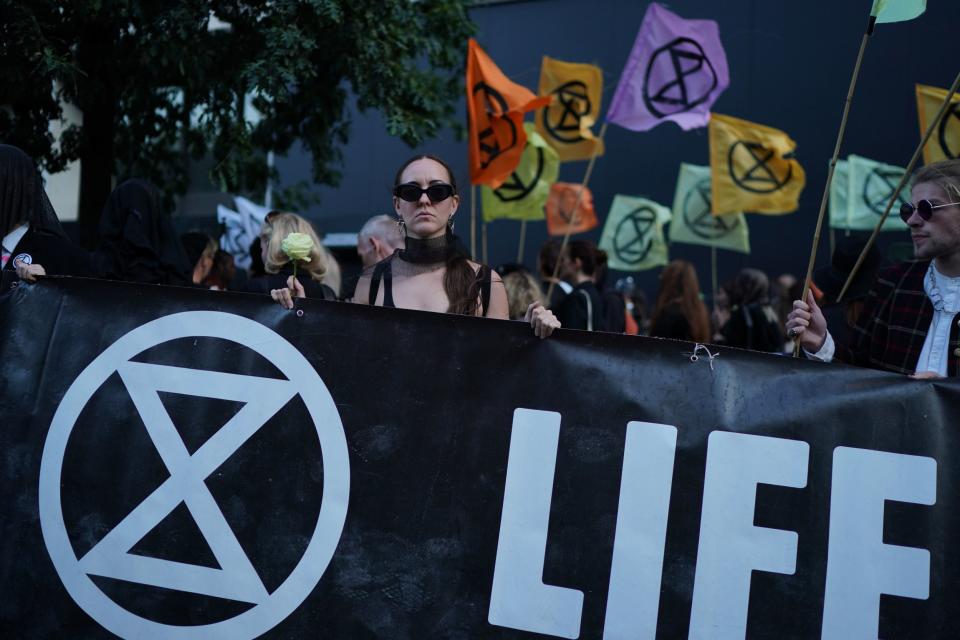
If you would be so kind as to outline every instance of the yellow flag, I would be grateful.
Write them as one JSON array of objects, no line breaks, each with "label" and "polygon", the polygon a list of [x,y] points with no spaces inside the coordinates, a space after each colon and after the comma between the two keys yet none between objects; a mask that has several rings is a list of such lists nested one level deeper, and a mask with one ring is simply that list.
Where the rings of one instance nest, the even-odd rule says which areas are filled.
[{"label": "yellow flag", "polygon": [[588,64],[563,62],[544,56],[540,76],[539,95],[552,97],[551,103],[536,112],[536,129],[557,152],[561,161],[589,159],[593,155],[603,155],[603,141],[594,137],[591,128],[599,118],[602,94],[602,73],[599,67]]},{"label": "yellow flag", "polygon": [[[951,105],[944,114],[943,118],[936,126],[923,151],[925,164],[942,160],[960,157],[960,94],[955,94],[951,101]],[[916,84],[916,95],[921,139],[931,122],[936,116],[948,94],[946,90],[930,86]]]},{"label": "yellow flag", "polygon": [[798,161],[791,157],[797,145],[786,133],[776,129],[729,116],[710,114],[709,135],[713,214],[719,215],[741,211],[752,213],[777,214],[791,213],[799,207],[799,197],[805,184],[805,173]]}]

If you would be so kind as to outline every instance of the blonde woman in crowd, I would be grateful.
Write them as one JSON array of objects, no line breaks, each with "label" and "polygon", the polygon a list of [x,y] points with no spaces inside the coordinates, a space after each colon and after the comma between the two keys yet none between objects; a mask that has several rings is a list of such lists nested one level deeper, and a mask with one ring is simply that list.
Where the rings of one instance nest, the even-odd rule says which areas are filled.
[{"label": "blonde woman in crowd", "polygon": [[545,302],[545,296],[536,278],[526,270],[515,270],[502,277],[508,301],[508,311],[510,320],[523,320],[531,304],[536,303],[543,306]]},{"label": "blonde woman in crowd", "polygon": [[272,290],[286,287],[289,278],[293,276],[293,263],[281,248],[282,240],[292,233],[302,233],[308,235],[314,243],[308,260],[298,262],[296,280],[308,297],[330,300],[337,300],[336,292],[327,284],[329,255],[310,223],[299,215],[291,213],[271,213],[262,227],[260,235],[262,257],[266,275],[248,280],[243,290],[248,292],[270,294]]}]

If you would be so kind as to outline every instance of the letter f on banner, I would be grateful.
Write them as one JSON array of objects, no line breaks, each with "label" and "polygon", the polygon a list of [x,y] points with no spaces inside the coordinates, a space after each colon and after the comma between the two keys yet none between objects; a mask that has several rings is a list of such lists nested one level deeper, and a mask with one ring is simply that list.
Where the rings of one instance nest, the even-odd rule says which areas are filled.
[{"label": "letter f on banner", "polygon": [[757,483],[798,488],[806,487],[809,446],[806,442],[754,435],[715,431],[709,435],[700,534],[689,638],[717,640],[746,637],[751,575],[754,569],[790,575],[795,574],[798,543],[797,532],[754,526]]}]

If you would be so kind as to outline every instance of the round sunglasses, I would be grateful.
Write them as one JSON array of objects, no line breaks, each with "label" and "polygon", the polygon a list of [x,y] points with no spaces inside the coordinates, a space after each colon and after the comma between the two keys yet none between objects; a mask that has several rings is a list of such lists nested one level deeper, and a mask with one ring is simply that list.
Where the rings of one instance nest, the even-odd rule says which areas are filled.
[{"label": "round sunglasses", "polygon": [[400,199],[411,203],[419,201],[422,195],[426,193],[430,202],[435,204],[445,200],[454,195],[454,189],[450,184],[442,183],[432,184],[424,189],[418,185],[410,183],[398,185],[394,188],[393,194]]},{"label": "round sunglasses", "polygon": [[924,221],[930,220],[934,210],[959,204],[960,202],[954,202],[936,205],[932,204],[928,199],[919,200],[916,205],[909,203],[902,204],[900,210],[900,216],[905,223],[909,220],[915,211]]}]

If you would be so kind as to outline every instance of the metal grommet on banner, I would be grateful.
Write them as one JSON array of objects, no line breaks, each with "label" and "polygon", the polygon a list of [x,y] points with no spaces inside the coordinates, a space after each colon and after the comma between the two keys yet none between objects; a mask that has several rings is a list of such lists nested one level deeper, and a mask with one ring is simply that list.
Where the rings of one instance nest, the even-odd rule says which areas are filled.
[{"label": "metal grommet on banner", "polygon": [[298,309],[295,314],[299,317],[303,317],[304,313],[302,309]]},{"label": "metal grommet on banner", "polygon": [[707,346],[695,342],[695,347],[693,352],[687,352],[683,354],[689,357],[690,363],[696,363],[700,358],[700,352],[703,351],[708,358],[711,371],[714,370],[713,360],[719,356],[719,352],[715,353],[711,353]]}]

